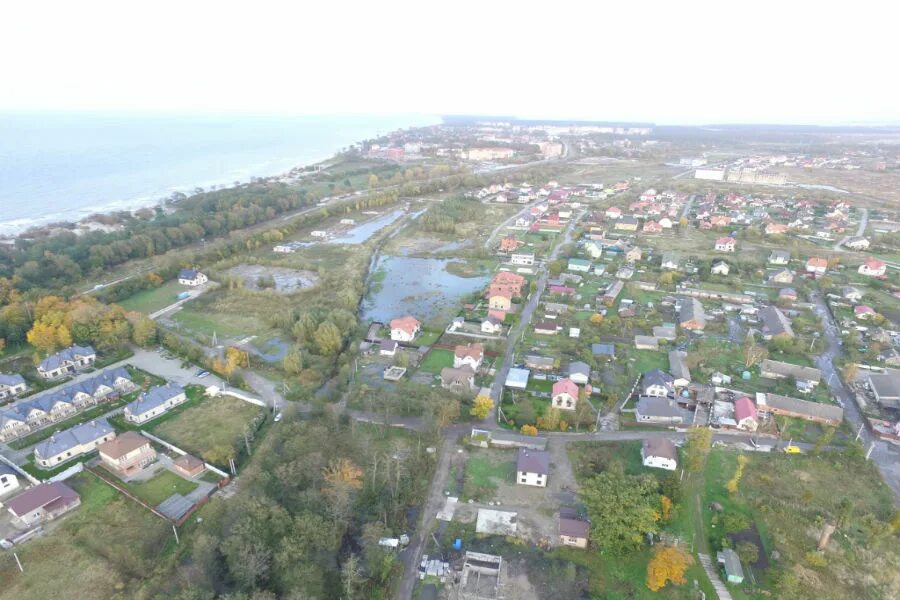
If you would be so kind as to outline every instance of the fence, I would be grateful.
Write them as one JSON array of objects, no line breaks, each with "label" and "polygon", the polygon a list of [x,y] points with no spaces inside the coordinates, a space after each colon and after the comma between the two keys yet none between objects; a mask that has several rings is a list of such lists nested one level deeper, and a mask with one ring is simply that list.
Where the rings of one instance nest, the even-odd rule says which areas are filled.
[{"label": "fence", "polygon": [[46,481],[53,482],[63,481],[77,474],[82,472],[84,469],[84,464],[80,462],[71,466],[65,470],[50,478]]},{"label": "fence", "polygon": [[[141,430],[140,433],[144,436],[153,441],[175,452],[180,455],[187,455],[188,453],[180,448],[172,444],[145,431]],[[229,477],[229,475],[208,463],[204,462],[204,466],[209,470],[217,474],[222,477]]]}]

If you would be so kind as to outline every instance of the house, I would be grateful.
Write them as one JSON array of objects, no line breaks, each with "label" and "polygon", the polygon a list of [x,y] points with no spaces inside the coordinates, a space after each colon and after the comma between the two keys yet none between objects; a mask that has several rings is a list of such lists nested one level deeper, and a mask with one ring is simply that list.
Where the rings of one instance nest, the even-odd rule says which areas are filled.
[{"label": "house", "polygon": [[623,265],[616,271],[615,276],[618,279],[622,280],[626,280],[630,279],[634,276],[635,270],[631,267],[627,265]]},{"label": "house", "polygon": [[567,270],[571,271],[580,272],[589,272],[591,267],[591,262],[587,260],[575,258],[572,258],[568,260]]},{"label": "house", "polygon": [[523,243],[515,237],[510,235],[505,237],[501,239],[500,248],[501,252],[513,252]]},{"label": "house", "polygon": [[502,290],[498,290],[491,292],[488,298],[489,306],[490,309],[508,311],[511,309],[512,301],[512,293],[504,289]]},{"label": "house", "polygon": [[793,288],[786,287],[780,289],[778,295],[778,300],[782,301],[781,300],[792,303],[798,301],[798,295],[797,291]]},{"label": "house", "polygon": [[572,546],[578,548],[587,548],[590,529],[590,523],[581,519],[577,518],[577,512],[571,509],[561,508],[558,521],[558,537],[560,545]]},{"label": "house", "polygon": [[513,297],[518,297],[522,296],[522,289],[526,281],[523,276],[507,271],[499,271],[492,280],[489,285],[489,294],[502,290],[508,292]]},{"label": "house", "polygon": [[30,432],[31,428],[27,420],[27,416],[21,411],[16,406],[11,409],[0,411],[0,441],[5,442],[26,435]]},{"label": "house", "polygon": [[787,265],[790,260],[790,254],[788,251],[780,250],[773,250],[770,254],[768,261],[770,264],[779,265]]},{"label": "house", "polygon": [[510,368],[504,383],[505,386],[510,388],[523,390],[526,389],[530,373],[529,369],[517,368]]},{"label": "house", "polygon": [[614,220],[621,218],[623,214],[621,209],[614,206],[607,209],[605,213],[606,218]]},{"label": "house", "polygon": [[583,246],[585,254],[592,259],[597,259],[601,257],[603,249],[602,245],[594,241],[588,241]]},{"label": "house", "polygon": [[722,261],[714,262],[710,270],[711,274],[716,275],[728,275],[730,270],[730,266],[726,262]]},{"label": "house", "polygon": [[642,388],[643,395],[654,397],[665,397],[674,395],[675,389],[673,376],[658,369],[654,369],[643,374]]},{"label": "house", "polygon": [[642,259],[642,249],[636,246],[628,249],[625,253],[625,260],[629,262],[636,262]]},{"label": "house", "polygon": [[68,486],[61,482],[45,482],[32,488],[13,498],[6,505],[13,518],[13,523],[21,527],[30,527],[56,518],[80,505],[80,496]]},{"label": "house", "polygon": [[459,368],[465,365],[470,367],[475,372],[481,367],[484,356],[484,349],[482,344],[470,344],[468,345],[457,345],[454,350],[454,368]]},{"label": "house", "polygon": [[842,289],[842,297],[852,302],[856,302],[862,299],[863,293],[858,289],[851,286],[847,286]]},{"label": "house", "polygon": [[185,454],[180,456],[173,461],[173,469],[179,474],[187,478],[195,478],[203,474],[206,470],[206,466],[203,461],[189,454]]},{"label": "house", "polygon": [[53,434],[47,439],[37,444],[34,448],[35,463],[42,468],[50,468],[77,457],[91,452],[104,442],[113,439],[116,435],[115,430],[104,419],[97,419]]},{"label": "house", "polygon": [[599,356],[608,357],[614,360],[615,356],[615,348],[614,344],[600,343],[592,343],[591,346],[591,351],[593,356]]},{"label": "house", "polygon": [[792,284],[794,277],[793,272],[786,268],[771,271],[768,277],[768,283],[785,284]]},{"label": "house", "polygon": [[0,497],[5,496],[20,488],[19,478],[20,474],[15,469],[4,463],[0,463]]},{"label": "house", "polygon": [[792,329],[790,321],[779,308],[772,306],[767,306],[759,309],[758,316],[761,322],[761,331],[765,340],[770,340],[775,337],[780,336],[785,336],[793,338],[795,335]]},{"label": "house", "polygon": [[679,270],[679,255],[674,252],[665,252],[662,257],[661,268],[669,270]]},{"label": "house", "polygon": [[636,419],[639,423],[645,423],[667,425],[679,424],[683,422],[682,412],[678,408],[674,400],[665,397],[649,396],[640,396],[638,400],[635,413]]},{"label": "house", "polygon": [[569,364],[568,373],[571,380],[577,384],[582,385],[589,383],[590,373],[590,368],[588,364],[580,361],[576,361]]},{"label": "house", "polygon": [[784,224],[772,222],[768,222],[765,228],[765,234],[770,235],[779,235],[787,233],[788,229],[788,226]]},{"label": "house", "polygon": [[645,233],[651,234],[662,233],[663,227],[659,223],[653,220],[648,220],[643,224],[642,231]]},{"label": "house", "polygon": [[489,315],[481,324],[481,332],[494,335],[501,334],[503,329],[501,322],[495,315]]},{"label": "house", "polygon": [[682,298],[678,314],[679,326],[686,330],[701,331],[705,328],[706,323],[705,312],[701,302],[696,298],[690,297]]},{"label": "house", "polygon": [[379,347],[379,355],[392,357],[396,354],[399,344],[397,341],[384,339],[380,342]]},{"label": "house", "polygon": [[517,463],[516,468],[517,474],[516,483],[522,485],[528,485],[540,487],[546,487],[549,473],[550,455],[548,451],[533,450],[525,448],[519,448],[517,456]]},{"label": "house", "polygon": [[659,351],[659,339],[653,336],[641,335],[634,335],[634,344],[636,349],[641,350],[648,350]]},{"label": "house", "polygon": [[682,388],[687,386],[691,381],[691,377],[689,369],[686,363],[687,352],[677,350],[673,350],[668,353],[669,366],[673,377],[673,385],[677,388]]},{"label": "house", "polygon": [[400,342],[410,342],[414,339],[416,335],[421,329],[421,323],[413,316],[409,315],[391,320],[389,324],[390,330],[390,336],[392,340]]},{"label": "house", "polygon": [[170,382],[163,385],[152,388],[141,394],[133,401],[125,406],[124,413],[127,422],[139,424],[144,423],[185,402],[187,398],[183,387]]},{"label": "house", "polygon": [[758,418],[757,407],[748,396],[743,396],[734,401],[734,416],[736,423],[738,429],[746,431],[755,432],[758,427]]},{"label": "house", "polygon": [[441,385],[444,389],[448,389],[458,392],[469,392],[473,390],[475,386],[474,379],[475,371],[467,365],[459,368],[454,368],[446,367],[442,368],[440,373]]},{"label": "house", "polygon": [[731,237],[721,237],[716,240],[714,248],[718,251],[727,252],[734,252],[736,247],[736,240]]},{"label": "house", "polygon": [[0,373],[0,400],[17,395],[26,391],[27,385],[23,377],[18,374],[6,374]]},{"label": "house", "polygon": [[625,231],[634,231],[638,230],[639,220],[631,216],[626,216],[617,220],[614,227],[616,230]]},{"label": "house", "polygon": [[551,407],[566,410],[575,410],[579,395],[579,389],[575,382],[568,378],[564,378],[554,383],[552,387],[551,400]]},{"label": "house", "polygon": [[866,320],[876,315],[876,311],[870,307],[866,305],[858,305],[854,307],[854,314],[855,318],[862,320]]},{"label": "house", "polygon": [[766,394],[757,394],[757,408],[759,413],[767,413],[793,417],[835,426],[840,424],[843,419],[843,409],[839,406],[804,400],[775,394],[768,393]]},{"label": "house", "polygon": [[857,236],[852,236],[843,244],[848,248],[860,251],[869,249],[870,244],[869,240],[863,237]]},{"label": "house", "polygon": [[125,477],[135,474],[154,462],[157,456],[156,452],[152,447],[149,439],[134,431],[128,431],[98,446],[98,453],[103,464],[120,476]]},{"label": "house", "polygon": [[208,281],[208,277],[197,269],[183,269],[179,272],[178,279],[179,284],[193,287],[201,285]]},{"label": "house", "polygon": [[709,222],[711,227],[727,227],[731,224],[732,220],[730,216],[724,215],[714,215],[709,218]]},{"label": "house", "polygon": [[727,582],[735,584],[741,584],[744,579],[744,575],[739,556],[732,548],[727,548],[717,552],[717,561],[719,565],[723,566]]},{"label": "house", "polygon": [[525,366],[530,369],[541,371],[549,371],[553,370],[555,362],[555,358],[531,354],[525,356]]},{"label": "house", "polygon": [[877,402],[883,407],[896,409],[900,409],[900,371],[890,369],[886,369],[884,373],[872,373],[868,375],[868,387],[873,393]]},{"label": "house", "polygon": [[601,303],[607,306],[611,306],[624,288],[624,281],[619,280],[610,284],[599,299]]},{"label": "house", "polygon": [[50,356],[41,361],[37,367],[38,375],[47,380],[53,380],[89,367],[96,361],[96,353],[92,347],[74,345],[66,349]]},{"label": "house", "polygon": [[546,335],[556,335],[558,330],[556,322],[549,320],[545,321],[542,321],[535,324],[534,328],[535,334]]},{"label": "house", "polygon": [[535,259],[534,253],[513,253],[510,257],[510,263],[514,265],[527,266],[534,265]]},{"label": "house", "polygon": [[867,276],[878,277],[884,276],[886,269],[886,262],[877,259],[871,258],[863,263],[858,269],[859,273]]},{"label": "house", "polygon": [[643,441],[641,452],[643,466],[657,468],[673,471],[677,468],[677,450],[675,446],[668,438],[651,438]]},{"label": "house", "polygon": [[820,257],[810,257],[806,263],[806,272],[811,274],[817,277],[824,274],[827,271],[828,263],[827,259]]}]

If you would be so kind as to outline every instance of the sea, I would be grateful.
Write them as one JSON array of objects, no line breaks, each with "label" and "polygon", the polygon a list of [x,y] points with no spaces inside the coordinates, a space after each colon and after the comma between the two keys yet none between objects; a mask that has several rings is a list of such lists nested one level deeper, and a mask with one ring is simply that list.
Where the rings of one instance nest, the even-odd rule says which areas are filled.
[{"label": "sea", "polygon": [[0,236],[12,236],[32,226],[61,221],[76,222],[91,214],[135,209],[156,204],[176,192],[190,193],[194,190],[249,181],[251,177],[271,176],[326,159],[354,143],[402,128],[439,124],[441,118],[429,115],[353,116],[200,115],[97,113],[19,113],[0,113]]}]

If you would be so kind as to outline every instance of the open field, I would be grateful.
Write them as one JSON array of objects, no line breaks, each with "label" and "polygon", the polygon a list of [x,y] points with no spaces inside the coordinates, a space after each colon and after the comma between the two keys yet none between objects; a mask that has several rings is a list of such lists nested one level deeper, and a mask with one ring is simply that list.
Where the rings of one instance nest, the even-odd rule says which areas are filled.
[{"label": "open field", "polygon": [[133,598],[142,580],[156,571],[160,556],[173,541],[171,526],[89,473],[82,473],[66,482],[81,495],[81,506],[65,516],[59,525],[43,535],[16,548],[25,572],[19,572],[12,554],[4,550],[0,556],[0,600],[41,600],[51,598],[63,600],[102,600],[110,598]]},{"label": "open field", "polygon": [[197,308],[185,307],[174,314],[174,321],[182,327],[194,333],[210,337],[214,334],[223,337],[243,337],[253,335],[258,335],[269,328],[263,322],[252,316],[229,315],[213,313]]},{"label": "open field", "polygon": [[159,310],[177,301],[177,295],[191,288],[181,285],[175,280],[165,283],[157,288],[141,291],[118,303],[125,309],[129,311],[136,311],[149,314]]},{"label": "open field", "polygon": [[198,456],[214,448],[225,446],[230,448],[234,446],[253,417],[262,412],[262,408],[228,396],[220,396],[206,399],[182,412],[173,418],[151,427],[152,432],[167,441]]},{"label": "open field", "polygon": [[488,454],[476,453],[469,458],[465,466],[463,498],[484,501],[491,500],[499,482],[512,482],[515,478],[515,465],[512,459],[514,455],[508,453],[505,459]]}]

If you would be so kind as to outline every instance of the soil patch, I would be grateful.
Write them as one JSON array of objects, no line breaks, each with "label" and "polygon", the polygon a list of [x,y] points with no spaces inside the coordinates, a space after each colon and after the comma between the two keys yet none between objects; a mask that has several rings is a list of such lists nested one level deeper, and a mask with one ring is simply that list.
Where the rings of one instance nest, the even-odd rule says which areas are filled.
[{"label": "soil patch", "polygon": [[227,270],[226,274],[241,278],[246,288],[254,290],[272,289],[278,293],[289,294],[311,287],[318,283],[318,275],[314,272],[281,267],[241,264]]}]

